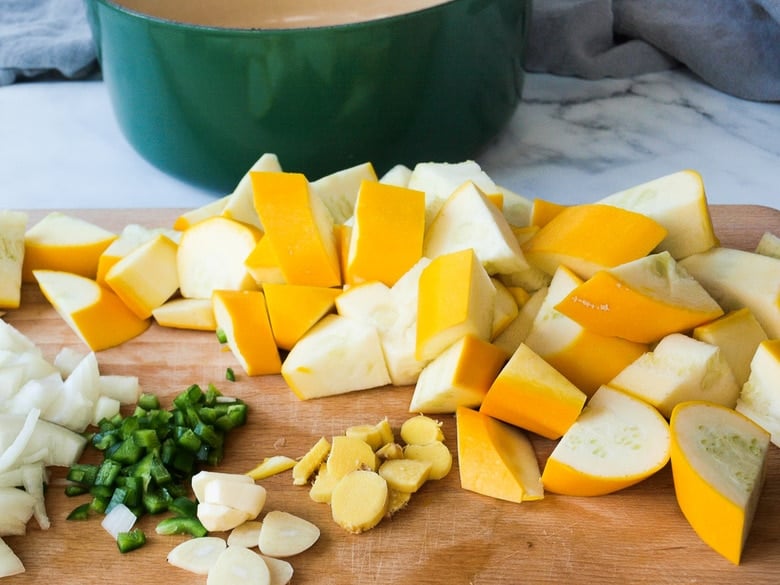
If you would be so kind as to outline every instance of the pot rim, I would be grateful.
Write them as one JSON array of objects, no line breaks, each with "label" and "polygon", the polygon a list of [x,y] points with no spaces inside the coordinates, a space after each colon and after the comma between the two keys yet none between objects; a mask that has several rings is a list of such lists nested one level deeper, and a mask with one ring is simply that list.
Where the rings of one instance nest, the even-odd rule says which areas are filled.
[{"label": "pot rim", "polygon": [[298,34],[308,31],[336,31],[357,29],[376,26],[432,11],[440,11],[451,5],[471,1],[469,0],[435,0],[429,5],[406,12],[378,16],[364,20],[306,26],[241,27],[213,25],[189,22],[158,16],[127,7],[119,0],[85,0],[93,4],[100,4],[117,12],[139,20],[183,30],[203,31],[235,35],[280,34]]}]

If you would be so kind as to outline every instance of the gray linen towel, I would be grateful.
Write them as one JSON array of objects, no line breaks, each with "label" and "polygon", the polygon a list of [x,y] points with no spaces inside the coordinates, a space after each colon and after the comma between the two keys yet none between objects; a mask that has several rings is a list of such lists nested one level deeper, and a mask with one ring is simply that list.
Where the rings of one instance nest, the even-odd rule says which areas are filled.
[{"label": "gray linen towel", "polygon": [[0,86],[12,83],[18,79],[34,77],[45,73],[56,72],[68,78],[80,77],[91,70],[95,64],[95,50],[86,18],[86,11],[83,0],[0,0]]},{"label": "gray linen towel", "polygon": [[766,101],[780,101],[780,0],[535,0],[526,66],[528,70],[595,79],[606,77],[624,77],[684,65],[708,83],[722,91],[747,99]]}]

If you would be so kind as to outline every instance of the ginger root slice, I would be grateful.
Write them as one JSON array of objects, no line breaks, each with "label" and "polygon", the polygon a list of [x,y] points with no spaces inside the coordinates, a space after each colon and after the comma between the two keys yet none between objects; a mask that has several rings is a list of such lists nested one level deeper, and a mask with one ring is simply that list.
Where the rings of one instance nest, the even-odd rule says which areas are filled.
[{"label": "ginger root slice", "polygon": [[377,472],[362,469],[353,471],[342,477],[333,489],[331,496],[331,510],[334,521],[340,526],[351,533],[357,534],[375,527],[387,513],[389,493],[387,482]]}]

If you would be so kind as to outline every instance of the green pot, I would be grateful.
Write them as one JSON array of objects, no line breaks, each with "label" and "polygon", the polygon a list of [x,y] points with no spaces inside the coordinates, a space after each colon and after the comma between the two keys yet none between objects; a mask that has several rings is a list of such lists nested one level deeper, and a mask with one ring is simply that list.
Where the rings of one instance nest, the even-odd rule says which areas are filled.
[{"label": "green pot", "polygon": [[[402,14],[343,24],[321,24],[299,28],[242,28],[241,0],[212,0],[212,12],[233,4],[234,13],[211,25],[208,15],[177,17],[177,7],[205,4],[178,0],[86,0],[88,16],[108,92],[120,127],[133,147],[155,166],[184,180],[216,191],[229,192],[248,169],[264,152],[276,153],[284,170],[304,173],[310,180],[356,164],[370,161],[381,174],[399,162],[411,166],[420,161],[456,162],[475,157],[509,120],[520,101],[523,81],[523,57],[532,0],[453,0]],[[262,0],[253,0],[255,14],[265,7]],[[133,1],[156,16],[130,6]]]}]

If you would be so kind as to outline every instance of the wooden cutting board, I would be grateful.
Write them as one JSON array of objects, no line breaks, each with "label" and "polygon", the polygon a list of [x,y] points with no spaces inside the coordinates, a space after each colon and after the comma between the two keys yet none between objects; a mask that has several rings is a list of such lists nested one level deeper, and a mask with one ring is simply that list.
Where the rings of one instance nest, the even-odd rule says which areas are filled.
[{"label": "wooden cutting board", "polygon": [[[639,485],[608,496],[583,498],[548,495],[541,501],[514,505],[461,490],[456,464],[448,478],[427,484],[398,515],[363,535],[349,535],[331,521],[328,506],[310,501],[306,487],[293,487],[289,472],[262,482],[270,492],[266,508],[289,511],[317,523],[323,534],[314,548],[290,560],[295,568],[294,584],[415,584],[478,585],[559,583],[672,584],[701,583],[779,583],[780,574],[780,450],[772,446],[766,485],[740,566],[734,566],[703,544],[687,523],[676,504],[669,466]],[[144,390],[169,399],[192,383],[215,383],[226,393],[245,399],[251,407],[249,423],[230,437],[228,453],[220,470],[243,473],[270,454],[301,455],[321,436],[331,437],[353,424],[374,423],[387,416],[396,429],[406,417],[412,388],[385,388],[305,402],[296,399],[279,376],[249,378],[242,374],[229,352],[222,352],[213,334],[153,328],[125,345],[97,354],[102,373],[139,375]],[[43,583],[76,584],[130,583],[140,585],[205,583],[206,579],[167,565],[166,555],[183,537],[158,537],[153,530],[158,518],[145,518],[140,524],[150,538],[146,547],[122,556],[96,518],[86,522],[66,522],[66,514],[84,499],[67,499],[63,494],[63,472],[56,469],[46,498],[53,527],[44,532],[31,520],[27,536],[6,539],[26,565],[27,573],[6,579],[3,584]],[[50,360],[64,346],[86,351],[33,285],[24,288],[22,308],[6,313],[5,318],[38,344]],[[765,230],[780,235],[780,210],[753,206],[714,206],[711,213],[722,244],[752,250]],[[179,212],[175,210],[96,210],[71,212],[116,231],[131,222],[168,227]],[[447,444],[456,453],[455,427],[452,416],[442,416]],[[532,436],[542,465],[554,443]],[[224,380],[226,367],[234,366],[239,378],[233,383]],[[43,215],[41,211],[30,213],[31,223]]]}]

